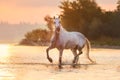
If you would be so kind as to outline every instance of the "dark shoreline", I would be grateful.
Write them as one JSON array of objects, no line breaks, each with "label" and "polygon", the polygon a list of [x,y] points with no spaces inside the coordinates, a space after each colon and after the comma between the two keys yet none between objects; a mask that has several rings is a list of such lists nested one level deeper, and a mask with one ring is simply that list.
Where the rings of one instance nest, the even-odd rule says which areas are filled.
[{"label": "dark shoreline", "polygon": [[[120,46],[116,46],[112,45],[113,46],[107,45],[91,45],[91,48],[99,48],[112,49],[120,49]],[[14,46],[39,46],[43,47],[41,46],[46,47],[50,45],[46,44],[48,45],[30,45],[24,44],[26,45],[22,44],[18,44]]]},{"label": "dark shoreline", "polygon": [[91,48],[100,48],[113,49],[120,49],[120,46],[114,46],[104,45],[100,46],[102,45],[91,45]]}]

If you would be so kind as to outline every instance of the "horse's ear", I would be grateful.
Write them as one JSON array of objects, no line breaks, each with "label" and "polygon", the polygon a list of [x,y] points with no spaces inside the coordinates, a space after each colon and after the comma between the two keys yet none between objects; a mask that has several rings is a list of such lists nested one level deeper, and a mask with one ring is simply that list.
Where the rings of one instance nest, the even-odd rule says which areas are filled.
[{"label": "horse's ear", "polygon": [[55,16],[52,18],[55,19]]},{"label": "horse's ear", "polygon": [[61,18],[60,14],[58,18],[60,19]]}]

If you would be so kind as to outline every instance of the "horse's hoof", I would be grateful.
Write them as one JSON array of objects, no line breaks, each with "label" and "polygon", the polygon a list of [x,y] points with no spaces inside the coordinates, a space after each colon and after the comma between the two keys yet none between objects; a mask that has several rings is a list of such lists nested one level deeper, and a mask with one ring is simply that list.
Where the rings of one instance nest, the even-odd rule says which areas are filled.
[{"label": "horse's hoof", "polygon": [[74,68],[76,68],[76,66],[74,65],[71,66]]},{"label": "horse's hoof", "polygon": [[76,64],[72,64],[72,67],[75,68],[76,68]]},{"label": "horse's hoof", "polygon": [[52,58],[48,58],[49,62],[52,63],[53,62]]},{"label": "horse's hoof", "polygon": [[59,67],[58,65],[59,69],[63,69],[63,68],[60,64]]},{"label": "horse's hoof", "polygon": [[71,66],[73,67],[71,68],[80,68],[82,66],[75,64]]},{"label": "horse's hoof", "polygon": [[93,64],[93,65],[98,63],[95,61],[94,61],[90,63]]}]

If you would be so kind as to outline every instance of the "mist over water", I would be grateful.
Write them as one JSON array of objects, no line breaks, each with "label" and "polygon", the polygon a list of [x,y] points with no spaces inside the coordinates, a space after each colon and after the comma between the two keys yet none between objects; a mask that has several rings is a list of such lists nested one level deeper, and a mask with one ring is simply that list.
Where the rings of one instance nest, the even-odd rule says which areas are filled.
[{"label": "mist over water", "polygon": [[4,23],[0,23],[0,43],[17,43],[21,41],[24,37],[26,33],[33,31],[31,30],[40,29],[47,29],[47,26],[44,24],[39,24],[35,23],[37,24],[32,24],[23,22],[23,23],[16,24]]}]

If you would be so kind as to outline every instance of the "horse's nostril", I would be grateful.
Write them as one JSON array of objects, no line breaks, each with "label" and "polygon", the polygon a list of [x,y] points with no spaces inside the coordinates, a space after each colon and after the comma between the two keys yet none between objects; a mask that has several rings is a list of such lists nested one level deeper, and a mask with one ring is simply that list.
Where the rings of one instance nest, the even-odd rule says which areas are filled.
[{"label": "horse's nostril", "polygon": [[55,29],[59,32],[60,31],[60,27],[59,26]]}]

